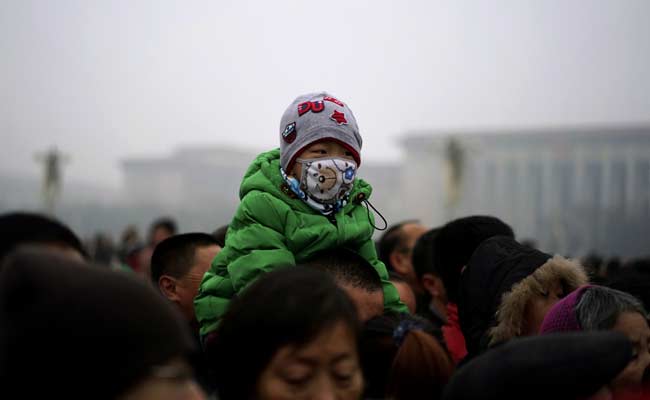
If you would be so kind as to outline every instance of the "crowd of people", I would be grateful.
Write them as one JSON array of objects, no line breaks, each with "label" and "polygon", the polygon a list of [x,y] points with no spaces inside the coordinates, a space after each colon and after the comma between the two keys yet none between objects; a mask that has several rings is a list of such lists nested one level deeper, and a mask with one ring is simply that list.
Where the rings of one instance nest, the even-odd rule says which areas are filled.
[{"label": "crowd of people", "polygon": [[375,209],[370,202],[372,188],[357,177],[362,141],[356,121],[347,104],[324,92],[299,96],[281,117],[280,148],[259,155],[245,174],[240,191],[241,203],[232,220],[210,232],[180,232],[172,217],[154,221],[144,242],[133,227],[127,228],[118,247],[101,235],[86,244],[62,222],[37,213],[15,212],[0,215],[0,386],[4,394],[19,393],[22,398],[177,399],[492,399],[515,398],[552,399],[650,399],[650,328],[648,324],[650,261],[641,259],[607,263],[592,256],[581,261],[547,253],[520,239],[508,224],[495,216],[474,215],[452,220],[439,227],[428,227],[414,219],[390,224],[375,243]]}]

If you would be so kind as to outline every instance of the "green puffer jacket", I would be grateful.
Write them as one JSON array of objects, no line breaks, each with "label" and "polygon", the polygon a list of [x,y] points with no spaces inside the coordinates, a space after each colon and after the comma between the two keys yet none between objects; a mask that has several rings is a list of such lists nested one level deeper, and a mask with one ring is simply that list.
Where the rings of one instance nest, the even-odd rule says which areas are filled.
[{"label": "green puffer jacket", "polygon": [[329,248],[344,247],[356,251],[373,265],[382,279],[385,303],[385,308],[401,312],[408,312],[407,308],[400,302],[398,292],[388,280],[387,268],[378,259],[372,238],[374,220],[370,222],[368,211],[360,202],[369,197],[372,189],[369,184],[360,179],[356,179],[351,195],[351,201],[335,215],[336,224],[330,222],[328,218],[318,213],[291,193],[280,174],[280,153],[278,148],[258,156],[245,174],[240,190],[241,202],[229,227],[225,246],[213,261],[211,268],[205,275],[194,303],[196,315],[201,327],[202,337],[215,330],[231,299],[260,275],[280,267],[291,266],[306,260],[315,253]]}]

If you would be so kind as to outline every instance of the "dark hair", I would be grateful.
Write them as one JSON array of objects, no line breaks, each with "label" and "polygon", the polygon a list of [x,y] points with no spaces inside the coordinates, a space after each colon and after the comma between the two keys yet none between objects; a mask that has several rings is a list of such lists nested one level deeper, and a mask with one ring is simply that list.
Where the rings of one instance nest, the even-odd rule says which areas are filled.
[{"label": "dark hair", "polygon": [[31,213],[16,212],[0,215],[0,261],[11,251],[24,244],[56,244],[71,248],[79,252],[85,258],[89,257],[81,242],[74,232],[57,220],[39,214]]},{"label": "dark hair", "polygon": [[434,241],[441,229],[440,226],[439,228],[435,228],[428,231],[418,238],[414,246],[412,256],[412,264],[417,277],[420,280],[425,273],[430,273],[439,276],[434,267]]},{"label": "dark hair", "polygon": [[337,322],[343,322],[353,333],[356,340],[360,336],[356,311],[352,302],[327,273],[312,268],[296,267],[287,267],[267,273],[245,289],[240,297],[233,299],[216,332],[208,354],[215,368],[216,384],[219,398],[223,400],[236,399],[248,399],[254,397],[258,378],[278,350],[288,344],[300,346],[309,342]]},{"label": "dark hair", "polygon": [[170,217],[162,217],[155,220],[151,225],[149,232],[151,236],[157,229],[161,228],[166,230],[172,235],[176,234],[177,230],[177,225],[175,221]]},{"label": "dark hair", "polygon": [[212,235],[216,240],[219,246],[223,248],[225,245],[226,237],[229,226],[230,225],[225,225],[216,229],[212,234]]},{"label": "dark hair", "polygon": [[605,286],[631,294],[640,300],[646,310],[650,310],[650,261],[647,259],[638,259],[626,263],[616,275],[608,277]]},{"label": "dark hair", "polygon": [[650,258],[639,258],[630,260],[624,265],[623,269],[633,269],[641,273],[650,273]]},{"label": "dark hair", "polygon": [[197,248],[206,246],[217,245],[216,241],[211,235],[204,233],[188,233],[172,236],[160,242],[154,249],[151,259],[151,278],[156,286],[161,275],[169,275],[176,278],[181,278],[188,273],[194,263],[195,253]]},{"label": "dark hair", "polygon": [[364,398],[386,398],[403,399],[424,398],[433,399],[440,398],[444,386],[453,372],[453,363],[445,347],[441,332],[424,319],[406,314],[390,314],[371,319],[364,326],[360,348],[361,359],[366,385]]},{"label": "dark hair", "polygon": [[397,249],[404,246],[404,242],[403,227],[408,224],[418,223],[418,220],[406,220],[393,225],[382,235],[378,242],[378,247],[377,245],[379,259],[385,264],[386,268],[390,271],[394,270],[394,268],[390,261],[390,255]]},{"label": "dark hair", "polygon": [[382,290],[382,284],[381,279],[376,269],[365,259],[353,251],[343,248],[335,248],[322,251],[315,254],[306,261],[301,264],[302,266],[315,268],[326,272],[332,276],[336,282],[340,285],[363,289],[369,292],[373,292]]},{"label": "dark hair", "polygon": [[[93,399],[115,399],[151,374],[153,367],[162,365],[179,356],[188,356],[194,349],[195,345],[186,324],[172,307],[145,282],[134,275],[109,270],[75,261],[54,251],[33,246],[16,250],[6,257],[0,277],[0,324],[2,331],[0,338],[0,377],[3,393],[13,393],[17,387],[26,398],[86,398],[93,389]],[[34,369],[34,362],[48,372],[39,377],[39,385],[21,385]],[[80,379],[74,385],[69,384],[70,379]],[[66,367],[60,368],[63,361]]]},{"label": "dark hair", "polygon": [[514,239],[514,233],[512,228],[496,217],[490,216],[470,216],[451,221],[442,227],[440,231],[433,240],[433,249],[434,267],[444,284],[449,301],[453,303],[458,303],[459,297],[459,281],[462,268],[468,263],[473,253],[482,242],[494,236],[506,236]]}]

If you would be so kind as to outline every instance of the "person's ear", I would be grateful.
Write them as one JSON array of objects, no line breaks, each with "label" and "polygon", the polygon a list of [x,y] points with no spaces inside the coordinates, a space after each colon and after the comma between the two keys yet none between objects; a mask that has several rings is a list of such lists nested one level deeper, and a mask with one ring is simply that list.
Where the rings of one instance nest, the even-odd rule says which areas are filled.
[{"label": "person's ear", "polygon": [[176,301],[181,300],[177,291],[177,279],[173,277],[166,275],[162,275],[158,281],[158,285],[161,292],[167,298],[172,301]]},{"label": "person's ear", "polygon": [[422,286],[429,295],[433,297],[437,298],[441,296],[441,284],[440,279],[433,274],[429,273],[422,274],[421,280]]},{"label": "person's ear", "polygon": [[398,251],[393,251],[389,256],[389,260],[395,271],[399,274],[403,276],[408,274],[407,266],[405,266],[404,260],[405,256],[402,252]]}]

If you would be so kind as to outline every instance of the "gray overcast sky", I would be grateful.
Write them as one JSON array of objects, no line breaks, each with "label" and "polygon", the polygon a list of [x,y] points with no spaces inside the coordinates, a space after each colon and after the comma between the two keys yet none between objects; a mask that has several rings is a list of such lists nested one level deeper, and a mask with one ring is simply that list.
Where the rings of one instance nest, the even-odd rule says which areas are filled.
[{"label": "gray overcast sky", "polygon": [[358,120],[364,140],[365,159],[396,159],[400,154],[396,139],[406,130],[490,127],[529,127],[589,123],[650,122],[650,0],[385,1],[381,0],[313,1],[178,1],[0,0],[0,173],[40,174],[33,155],[55,144],[73,158],[66,168],[67,178],[116,185],[120,182],[119,160],[127,156],[164,155],[180,144],[223,144],[269,148],[278,145],[278,123],[284,109],[298,93],[325,89],[349,103]]}]

